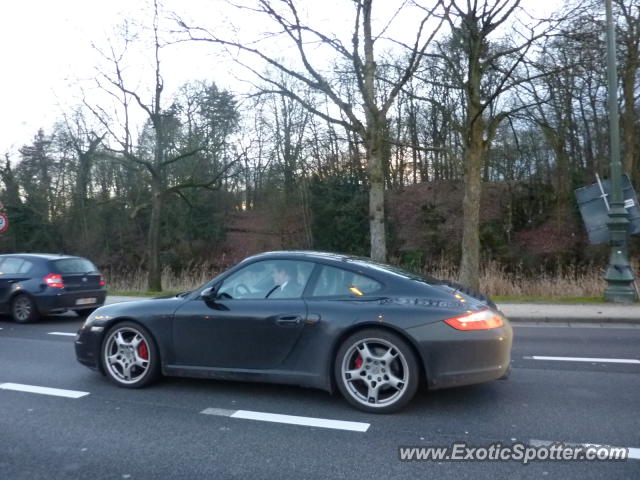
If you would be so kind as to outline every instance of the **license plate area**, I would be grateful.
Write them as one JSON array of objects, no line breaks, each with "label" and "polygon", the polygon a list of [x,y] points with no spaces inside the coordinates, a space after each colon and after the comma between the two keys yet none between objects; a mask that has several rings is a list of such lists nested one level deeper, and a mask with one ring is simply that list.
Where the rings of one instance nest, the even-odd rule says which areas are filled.
[{"label": "license plate area", "polygon": [[97,298],[80,298],[76,300],[76,305],[87,305],[94,304],[97,302]]}]

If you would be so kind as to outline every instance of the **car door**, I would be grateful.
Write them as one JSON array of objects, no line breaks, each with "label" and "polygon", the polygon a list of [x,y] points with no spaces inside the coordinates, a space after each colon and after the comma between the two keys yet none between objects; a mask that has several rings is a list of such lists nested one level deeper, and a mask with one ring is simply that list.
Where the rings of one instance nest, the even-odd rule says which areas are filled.
[{"label": "car door", "polygon": [[11,283],[9,280],[9,275],[2,270],[2,265],[11,257],[5,257],[0,259],[0,306],[1,304],[4,310],[8,309],[8,296],[10,289]]},{"label": "car door", "polygon": [[276,298],[271,296],[278,286],[275,281],[277,268],[288,268],[299,285],[305,286],[311,274],[313,263],[287,260],[265,260],[247,265],[226,278],[218,289],[215,299],[196,298],[186,302],[175,312],[173,322],[174,360],[177,365],[211,368],[262,369],[277,369],[288,356],[303,332],[307,315],[306,303],[301,297],[301,291],[287,296],[282,294]]},{"label": "car door", "polygon": [[31,268],[32,263],[17,257],[5,257],[0,264],[0,303],[4,305],[5,310],[9,307],[8,303],[11,292],[12,293],[15,283],[19,282],[29,277],[24,274]]}]

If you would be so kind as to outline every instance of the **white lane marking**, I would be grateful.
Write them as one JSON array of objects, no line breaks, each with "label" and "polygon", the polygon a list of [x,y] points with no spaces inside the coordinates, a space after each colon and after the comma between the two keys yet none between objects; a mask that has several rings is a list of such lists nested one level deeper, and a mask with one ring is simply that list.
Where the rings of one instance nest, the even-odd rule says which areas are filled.
[{"label": "white lane marking", "polygon": [[232,415],[237,411],[235,410],[230,410],[215,408],[208,408],[204,410],[199,413],[220,416],[228,416],[228,417]]},{"label": "white lane marking", "polygon": [[626,359],[604,358],[575,357],[566,357],[544,356],[526,356],[522,358],[529,359],[537,360],[556,361],[570,361],[581,362],[604,363],[610,363],[633,364],[640,364],[640,360],[636,359]]},{"label": "white lane marking", "polygon": [[12,383],[0,383],[0,389],[48,395],[70,398],[79,398],[90,394],[88,392],[77,391],[45,387]]},{"label": "white lane marking", "polygon": [[533,446],[548,446],[559,443],[562,443],[567,446],[578,446],[587,448],[590,447],[598,448],[605,447],[615,449],[620,449],[622,448],[627,449],[628,453],[627,458],[629,459],[640,460],[640,448],[620,447],[609,445],[602,444],[582,443],[583,444],[577,443],[559,442],[543,440],[538,440],[532,439],[529,443]]},{"label": "white lane marking", "polygon": [[280,423],[304,426],[335,429],[362,432],[366,432],[370,426],[370,423],[355,422],[329,419],[276,414],[271,413],[237,410],[237,411],[212,408],[208,408],[200,412],[204,414],[224,416],[235,418],[262,421],[276,423]]},{"label": "white lane marking", "polygon": [[76,334],[77,333],[61,332],[48,332],[48,335],[66,336],[75,336]]}]

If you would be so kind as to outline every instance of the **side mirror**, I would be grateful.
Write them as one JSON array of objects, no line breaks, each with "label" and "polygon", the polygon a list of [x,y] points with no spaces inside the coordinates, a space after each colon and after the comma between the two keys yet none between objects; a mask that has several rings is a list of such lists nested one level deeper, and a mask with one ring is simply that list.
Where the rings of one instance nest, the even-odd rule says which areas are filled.
[{"label": "side mirror", "polygon": [[205,300],[211,300],[215,299],[217,292],[217,286],[213,286],[205,289],[200,293],[200,297],[204,299]]}]

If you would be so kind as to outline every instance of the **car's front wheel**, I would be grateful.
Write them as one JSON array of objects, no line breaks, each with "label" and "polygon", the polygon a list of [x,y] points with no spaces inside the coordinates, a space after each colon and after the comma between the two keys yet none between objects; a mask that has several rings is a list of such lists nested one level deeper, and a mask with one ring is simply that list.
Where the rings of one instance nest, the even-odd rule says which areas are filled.
[{"label": "car's front wheel", "polygon": [[108,331],[103,343],[101,355],[104,370],[110,380],[122,387],[131,388],[139,388],[147,385],[158,377],[160,369],[160,360],[157,348],[150,333],[144,327],[132,322],[123,322],[117,324]]},{"label": "car's front wheel", "polygon": [[11,311],[13,319],[17,323],[28,323],[35,322],[39,317],[39,313],[33,300],[27,294],[19,294],[12,299],[11,306]]},{"label": "car's front wheel", "polygon": [[338,350],[335,362],[334,370],[337,386],[347,401],[360,410],[378,413],[389,413],[404,407],[414,396],[418,388],[420,371],[415,354],[406,341],[397,335],[384,330],[369,329],[356,332],[344,341]]}]

